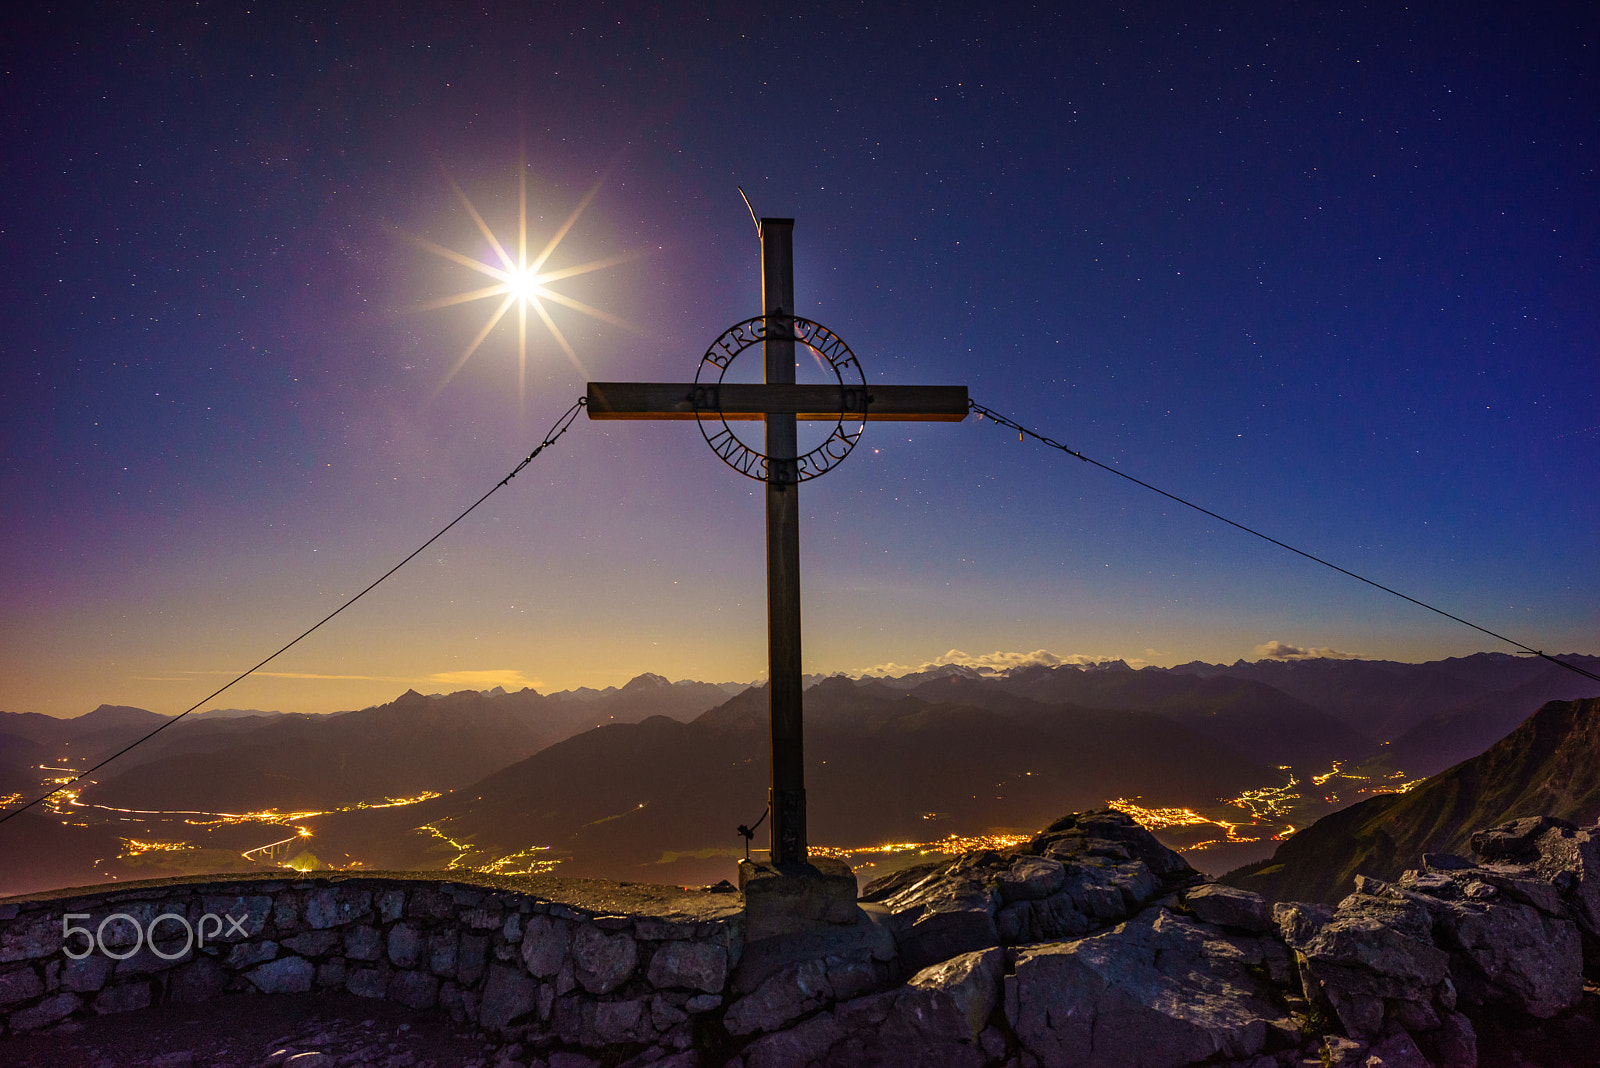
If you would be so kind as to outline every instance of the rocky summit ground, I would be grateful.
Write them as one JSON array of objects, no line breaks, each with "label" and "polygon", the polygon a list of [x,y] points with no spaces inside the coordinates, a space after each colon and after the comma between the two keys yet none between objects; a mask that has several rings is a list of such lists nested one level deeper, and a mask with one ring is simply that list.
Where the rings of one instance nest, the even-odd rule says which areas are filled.
[{"label": "rocky summit ground", "polygon": [[[520,914],[498,927],[495,979],[471,1000],[412,1009],[331,987],[319,994],[226,994],[189,1006],[158,998],[154,1008],[97,1016],[85,1011],[0,1039],[0,1064],[9,1068],[204,1068],[444,1068],[950,1068],[1593,1068],[1600,1058],[1600,831],[1544,816],[1516,821],[1471,836],[1471,857],[1432,853],[1392,882],[1361,877],[1337,905],[1277,902],[1206,880],[1122,813],[1099,811],[1068,815],[1015,849],[979,851],[898,873],[865,887],[859,918],[830,932],[812,928],[734,946],[728,959],[696,943],[646,938],[610,901],[603,916]],[[48,974],[31,964],[0,974],[0,999],[24,1006],[9,1018],[26,1022]],[[399,938],[389,955],[409,959]]]}]

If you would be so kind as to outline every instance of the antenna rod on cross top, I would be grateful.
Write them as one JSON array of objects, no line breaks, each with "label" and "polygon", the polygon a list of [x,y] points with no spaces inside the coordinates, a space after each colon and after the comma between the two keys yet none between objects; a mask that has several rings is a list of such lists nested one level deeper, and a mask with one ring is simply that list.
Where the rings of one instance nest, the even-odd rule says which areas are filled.
[{"label": "antenna rod on cross top", "polygon": [[[768,413],[765,418],[767,466],[766,497],[771,775],[769,802],[772,815],[770,861],[776,865],[806,861],[807,849],[803,748],[797,446],[796,416],[788,413]],[[769,324],[794,316],[793,218],[761,218],[760,225],[762,264],[762,311]],[[793,385],[796,380],[795,342],[793,330],[769,331],[764,343],[765,382],[770,385]]]}]

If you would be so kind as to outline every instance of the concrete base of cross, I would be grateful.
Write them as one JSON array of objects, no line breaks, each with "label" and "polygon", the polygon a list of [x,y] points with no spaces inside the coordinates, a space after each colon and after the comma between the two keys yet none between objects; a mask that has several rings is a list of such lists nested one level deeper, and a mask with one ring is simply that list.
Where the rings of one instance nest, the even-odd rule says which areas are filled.
[{"label": "concrete base of cross", "polygon": [[768,861],[746,860],[739,864],[739,887],[744,896],[746,921],[745,940],[750,943],[773,937],[833,926],[854,926],[859,918],[857,881],[848,864],[833,858],[814,858],[802,863],[774,864]]}]

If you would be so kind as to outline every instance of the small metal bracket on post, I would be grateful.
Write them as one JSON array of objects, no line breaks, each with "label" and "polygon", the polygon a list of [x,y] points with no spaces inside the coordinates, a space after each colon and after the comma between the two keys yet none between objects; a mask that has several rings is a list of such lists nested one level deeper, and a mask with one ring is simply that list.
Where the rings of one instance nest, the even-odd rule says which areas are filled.
[{"label": "small metal bracket on post", "polygon": [[770,805],[753,825],[741,825],[737,828],[737,832],[745,839],[745,862],[750,861],[750,845],[755,833],[770,811]]}]

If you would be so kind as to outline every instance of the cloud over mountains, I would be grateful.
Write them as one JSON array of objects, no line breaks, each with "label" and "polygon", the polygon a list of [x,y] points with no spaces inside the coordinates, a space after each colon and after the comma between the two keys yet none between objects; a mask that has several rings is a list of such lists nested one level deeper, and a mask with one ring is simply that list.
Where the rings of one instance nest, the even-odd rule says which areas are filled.
[{"label": "cloud over mountains", "polygon": [[[890,662],[848,673],[855,677],[880,676],[900,677],[948,666],[967,667],[984,674],[997,674],[1017,668],[1037,666],[1050,667],[1095,664],[1117,659],[1113,657],[1075,654],[1062,657],[1042,649],[1026,652],[997,651],[989,654],[974,655],[953,649],[936,658],[914,666]],[[1141,666],[1143,661],[1129,660],[1130,666]]]},{"label": "cloud over mountains", "polygon": [[1356,660],[1365,659],[1359,654],[1344,652],[1329,648],[1301,648],[1278,640],[1274,640],[1255,647],[1252,653],[1258,659],[1296,660],[1313,659]]}]

